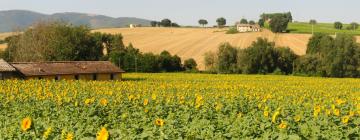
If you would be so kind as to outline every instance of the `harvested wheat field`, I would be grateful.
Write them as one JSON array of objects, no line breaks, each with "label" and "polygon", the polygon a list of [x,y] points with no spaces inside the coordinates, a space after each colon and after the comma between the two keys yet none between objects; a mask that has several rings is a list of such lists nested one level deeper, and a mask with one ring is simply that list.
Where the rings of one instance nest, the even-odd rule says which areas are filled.
[{"label": "harvested wheat field", "polygon": [[5,50],[7,46],[6,44],[0,44],[0,51]]},{"label": "harvested wheat field", "polygon": [[215,52],[221,43],[228,42],[233,45],[243,48],[250,46],[252,42],[256,40],[259,37],[263,37],[267,38],[271,41],[275,41],[277,46],[288,46],[296,53],[300,55],[305,54],[307,42],[311,35],[305,34],[280,34],[276,35],[267,30],[260,32],[247,33],[229,34],[225,34],[225,30],[223,30],[212,28],[151,28],[135,28],[131,29],[127,28],[113,28],[107,29],[94,30],[96,31],[108,33],[121,33],[124,37],[124,44],[132,43],[135,47],[140,49],[143,52],[150,52],[159,53],[164,50],[166,50],[173,54],[177,54],[183,59],[194,58],[197,62],[200,69],[204,69],[203,58],[204,53],[211,51]]}]

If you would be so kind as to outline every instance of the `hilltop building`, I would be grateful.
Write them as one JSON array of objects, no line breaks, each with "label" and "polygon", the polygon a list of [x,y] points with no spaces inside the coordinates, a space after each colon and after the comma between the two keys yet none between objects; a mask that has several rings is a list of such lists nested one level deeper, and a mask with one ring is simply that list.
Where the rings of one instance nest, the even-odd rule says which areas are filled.
[{"label": "hilltop building", "polygon": [[[20,78],[21,79],[37,79],[60,80],[102,80],[100,81],[107,80],[122,80],[122,75],[125,71],[112,64],[111,62],[105,61],[66,61],[44,62],[31,62],[9,63],[4,62],[6,61],[1,61],[3,62],[1,66],[0,73],[7,76],[2,76],[2,79]],[[5,67],[6,66],[9,68],[5,69]]]},{"label": "hilltop building", "polygon": [[260,32],[261,30],[260,26],[256,25],[244,24],[237,23],[236,25],[238,32]]}]

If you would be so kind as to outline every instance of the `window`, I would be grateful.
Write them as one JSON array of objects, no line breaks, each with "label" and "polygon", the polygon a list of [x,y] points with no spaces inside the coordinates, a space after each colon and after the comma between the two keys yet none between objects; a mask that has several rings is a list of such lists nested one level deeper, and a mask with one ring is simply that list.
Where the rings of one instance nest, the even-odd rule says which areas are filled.
[{"label": "window", "polygon": [[43,77],[38,77],[39,80],[43,79]]},{"label": "window", "polygon": [[60,78],[61,77],[57,75],[56,77],[55,75],[55,80],[59,80]]},{"label": "window", "polygon": [[4,80],[3,74],[1,72],[0,75],[0,80]]},{"label": "window", "polygon": [[79,80],[79,75],[75,75],[75,79],[78,80]]},{"label": "window", "polygon": [[93,74],[93,80],[97,80],[97,74]]}]

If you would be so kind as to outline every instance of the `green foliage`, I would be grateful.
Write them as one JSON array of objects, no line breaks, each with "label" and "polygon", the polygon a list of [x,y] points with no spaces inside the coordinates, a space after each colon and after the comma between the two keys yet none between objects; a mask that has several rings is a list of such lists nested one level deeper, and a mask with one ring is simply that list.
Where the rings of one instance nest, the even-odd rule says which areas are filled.
[{"label": "green foliage", "polygon": [[218,25],[218,27],[222,27],[226,25],[226,19],[222,17],[221,17],[216,20],[216,21]]},{"label": "green foliage", "polygon": [[128,72],[169,72],[182,71],[184,70],[182,66],[180,57],[176,56],[172,56],[169,52],[165,51],[163,51],[160,55],[156,55],[152,53],[147,53],[143,54],[137,49],[132,46],[132,44],[128,44],[130,45],[121,50],[112,52],[110,55],[110,60],[115,64],[119,66],[124,70]]},{"label": "green foliage", "polygon": [[234,73],[257,74],[263,74],[272,73],[276,70],[282,74],[291,74],[293,71],[293,65],[298,56],[288,48],[275,48],[274,42],[270,42],[266,39],[258,38],[257,41],[253,42],[251,46],[245,49],[237,49],[229,44],[227,43],[220,45],[219,49],[217,54],[209,53],[205,53],[205,65],[207,70],[214,73],[216,68],[217,73]]},{"label": "green foliage", "polygon": [[251,20],[249,22],[250,25],[255,25],[256,24],[255,21]]},{"label": "green foliage", "polygon": [[286,18],[288,22],[292,22],[293,19],[292,16],[291,12],[286,12],[288,13],[264,13],[261,15],[260,16],[261,19],[265,21],[272,20],[273,18],[278,16]]},{"label": "green foliage", "polygon": [[170,23],[172,23],[170,19],[164,19],[162,20],[161,21],[161,26],[165,27],[169,27],[173,24]]},{"label": "green foliage", "polygon": [[204,19],[201,19],[197,22],[204,27],[204,26],[208,24],[208,21]]},{"label": "green foliage", "polygon": [[[103,48],[102,43],[99,43],[100,40],[97,35],[90,32],[90,28],[85,26],[73,26],[63,22],[41,22],[34,25],[33,28],[27,30],[22,34],[17,35],[13,36],[7,38],[8,46],[6,50],[6,54],[10,60],[7,61],[64,61],[95,60],[99,60],[102,56],[102,50]],[[122,44],[121,37],[120,39]]]},{"label": "green foliage", "polygon": [[197,65],[196,61],[192,58],[185,60],[184,63],[184,67],[186,71],[197,71]]},{"label": "green foliage", "polygon": [[3,44],[7,42],[5,40],[1,40],[0,38],[0,44]]},{"label": "green foliage", "polygon": [[313,19],[312,18],[309,22],[309,24],[313,25],[317,24],[317,21]]},{"label": "green foliage", "polygon": [[298,73],[304,73],[310,75],[317,75],[329,77],[360,77],[360,68],[359,70],[360,64],[360,47],[356,42],[354,37],[350,35],[340,34],[335,39],[330,36],[323,34],[315,34],[310,40],[308,46],[307,54],[299,59],[297,62],[296,71]]},{"label": "green foliage", "polygon": [[226,34],[234,34],[239,33],[236,27],[230,27],[226,32]]},{"label": "green foliage", "polygon": [[265,25],[265,20],[263,19],[259,19],[258,24],[260,27],[264,27]]},{"label": "green foliage", "polygon": [[228,43],[223,43],[225,44],[221,44],[219,47],[217,55],[218,65],[218,72],[221,73],[232,73],[236,72],[237,54],[237,52],[236,48],[235,48]]},{"label": "green foliage", "polygon": [[[337,33],[343,33],[355,35],[360,35],[360,30],[358,27],[356,30],[352,29],[346,30],[338,30],[334,28],[334,24],[332,23],[317,23],[314,25],[308,23],[310,22],[295,22],[293,23],[289,23],[288,27],[288,31],[291,33],[299,33],[310,34],[312,33],[312,29],[314,29],[314,33],[323,33],[331,35],[333,35]],[[344,27],[346,27],[350,28],[352,26],[349,24],[343,24]]]},{"label": "green foliage", "polygon": [[269,25],[270,23],[270,28],[272,32],[276,33],[280,33],[285,31],[287,30],[288,22],[289,24],[289,19],[286,19],[288,18],[282,15],[277,15],[273,17],[272,17],[270,22]]},{"label": "green foliage", "polygon": [[158,22],[156,21],[151,21],[150,23],[151,27],[157,27],[158,26]]},{"label": "green foliage", "polygon": [[275,50],[274,47],[275,44],[273,42],[269,42],[267,39],[259,38],[258,38],[256,42],[253,42],[251,46],[241,51],[238,60],[238,66],[239,66],[242,73],[250,74],[254,74],[261,73],[261,74],[272,73],[276,68],[277,55]]},{"label": "green foliage", "polygon": [[335,22],[334,24],[334,28],[340,30],[343,28],[343,24],[340,22]]},{"label": "green foliage", "polygon": [[347,26],[347,30],[354,30],[354,31],[358,29],[359,25],[358,23],[354,22],[352,22],[352,24],[351,22],[349,26]]},{"label": "green foliage", "polygon": [[244,19],[244,18],[240,20],[240,23],[243,24],[248,24],[248,23],[247,19]]}]

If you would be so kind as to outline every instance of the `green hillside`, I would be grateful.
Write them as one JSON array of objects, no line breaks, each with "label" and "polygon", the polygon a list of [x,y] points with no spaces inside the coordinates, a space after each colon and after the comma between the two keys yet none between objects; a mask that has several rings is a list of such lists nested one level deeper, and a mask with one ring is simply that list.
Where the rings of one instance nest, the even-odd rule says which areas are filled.
[{"label": "green hillside", "polygon": [[[348,24],[343,24],[343,28],[342,30],[338,30],[334,28],[334,24],[332,23],[318,23],[314,25],[314,33],[325,33],[329,34],[342,33],[352,34],[356,35],[360,35],[360,28],[356,30],[349,30],[345,29],[350,25]],[[291,33],[307,33],[311,34],[312,32],[312,25],[308,23],[302,22],[299,22],[295,23],[289,23],[288,28],[288,29],[290,32]]]}]

